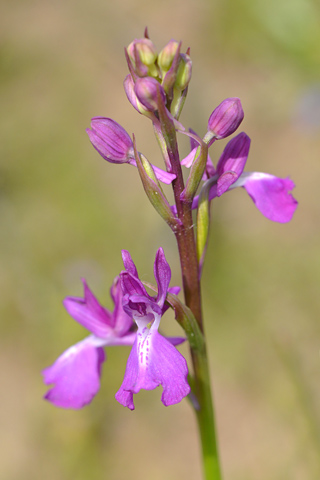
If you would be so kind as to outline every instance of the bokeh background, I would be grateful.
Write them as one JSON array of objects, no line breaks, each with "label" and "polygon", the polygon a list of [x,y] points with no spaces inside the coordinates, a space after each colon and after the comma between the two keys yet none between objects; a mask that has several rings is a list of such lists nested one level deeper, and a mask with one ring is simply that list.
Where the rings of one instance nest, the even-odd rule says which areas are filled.
[{"label": "bokeh background", "polygon": [[[113,399],[121,383],[129,350],[109,348],[100,392],[91,405],[80,411],[63,411],[42,400],[46,387],[42,384],[41,369],[49,365],[67,348],[87,334],[63,309],[62,300],[66,295],[82,295],[81,277],[85,277],[100,300],[110,309],[109,285],[122,268],[120,249],[129,249],[145,280],[153,281],[152,268],[156,248],[163,246],[173,271],[173,283],[181,284],[174,238],[145,198],[136,169],[104,163],[91,146],[85,132],[93,115],[110,116],[136,135],[139,148],[154,163],[160,165],[160,158],[149,121],[136,113],[124,95],[122,81],[127,72],[122,49],[133,39],[142,37],[145,25],[159,50],[172,38],[183,41],[184,48],[190,47],[195,69],[181,121],[204,135],[208,117],[215,106],[228,96],[240,96],[246,114],[242,127],[253,140],[247,169],[267,172],[283,177],[289,175],[297,184],[294,194],[300,204],[291,224],[280,225],[264,219],[241,188],[215,201],[212,210],[213,225],[204,273],[203,296],[222,462],[226,480],[316,480],[320,479],[319,280],[320,78],[320,8],[318,0],[184,0],[165,0],[161,2],[82,0],[18,0],[2,2],[0,19],[1,89],[0,141],[1,295],[0,378],[0,477],[5,480],[45,480],[201,479],[201,468],[196,427],[188,402],[165,409],[160,402],[161,389],[136,395],[136,412],[127,411]],[[163,331],[180,333],[169,314],[162,320]],[[221,141],[211,153],[215,163],[225,143]],[[181,137],[181,152],[187,154],[188,142]]]}]

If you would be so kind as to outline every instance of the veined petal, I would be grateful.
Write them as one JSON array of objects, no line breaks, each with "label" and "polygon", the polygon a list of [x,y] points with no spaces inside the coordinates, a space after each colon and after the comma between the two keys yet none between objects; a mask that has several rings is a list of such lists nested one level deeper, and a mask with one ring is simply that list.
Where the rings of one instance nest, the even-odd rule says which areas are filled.
[{"label": "veined petal", "polygon": [[115,397],[118,402],[132,410],[134,409],[133,394],[138,393],[140,389],[151,390],[160,385],[164,388],[161,399],[164,405],[166,406],[178,403],[191,391],[187,381],[188,370],[186,360],[170,342],[151,327],[151,329],[145,328],[138,332],[136,341],[133,346],[129,357],[123,382]]},{"label": "veined petal", "polygon": [[128,163],[128,154],[132,147],[132,141],[129,135],[120,124],[109,118],[101,117],[94,117],[91,121],[91,129],[85,129],[93,146],[105,160],[114,163]]},{"label": "veined petal", "polygon": [[44,398],[58,407],[74,409],[79,409],[91,402],[98,391],[100,387],[100,379],[102,364],[105,359],[105,354],[103,348],[92,345],[92,336],[88,338],[71,347],[67,350],[57,359],[53,365],[43,370],[44,380],[45,384],[56,384],[47,393]]},{"label": "veined petal", "polygon": [[289,193],[295,186],[294,182],[288,178],[283,179],[269,174],[255,172],[243,174],[233,186],[233,187],[240,186],[244,187],[256,206],[265,217],[271,220],[281,223],[285,223],[290,221],[297,207],[298,203],[290,193]]},{"label": "veined petal", "polygon": [[208,121],[208,130],[212,132],[218,139],[224,138],[232,134],[238,127],[242,121],[244,117],[244,113],[242,108],[241,103],[239,98],[234,97],[232,98],[228,98],[221,103],[212,113]]}]

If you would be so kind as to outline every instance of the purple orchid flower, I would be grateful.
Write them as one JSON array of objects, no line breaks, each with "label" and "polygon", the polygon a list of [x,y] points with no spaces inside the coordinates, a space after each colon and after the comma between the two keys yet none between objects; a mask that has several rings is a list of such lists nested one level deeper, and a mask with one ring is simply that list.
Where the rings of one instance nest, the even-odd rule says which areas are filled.
[{"label": "purple orchid flower", "polygon": [[123,308],[135,321],[138,327],[137,335],[127,362],[127,365],[123,382],[115,397],[118,402],[132,410],[134,409],[133,394],[137,393],[142,389],[151,390],[161,385],[163,389],[161,401],[166,406],[178,403],[191,392],[187,381],[188,369],[186,361],[174,346],[182,342],[184,338],[175,338],[167,339],[158,332],[161,317],[166,309],[165,302],[167,292],[177,293],[178,287],[169,288],[171,276],[171,271],[161,247],[157,252],[154,267],[154,273],[158,288],[158,293],[156,297],[150,296],[139,278],[137,270],[128,251],[123,251],[123,258],[125,269],[120,275],[124,295],[123,300]]},{"label": "purple orchid flower", "polygon": [[[294,182],[288,178],[283,179],[269,174],[257,172],[243,172],[249,152],[250,144],[250,139],[243,131],[228,142],[218,162],[216,171],[212,168],[206,168],[207,178],[212,181],[212,186],[209,193],[209,200],[220,196],[224,193],[238,187],[243,187],[247,192],[261,213],[268,219],[281,223],[285,223],[290,221],[297,207],[298,202],[294,198],[289,192],[295,187]],[[199,196],[194,198],[192,206],[193,210],[198,207]],[[206,167],[210,167],[209,159]],[[187,166],[187,161],[183,163]]]},{"label": "purple orchid flower", "polygon": [[89,403],[99,390],[102,365],[105,359],[104,346],[133,345],[136,335],[133,321],[122,308],[123,295],[118,276],[114,282],[110,291],[114,304],[114,309],[112,313],[102,307],[87,285],[84,279],[84,298],[68,297],[64,300],[64,305],[69,314],[78,322],[90,331],[91,335],[68,349],[57,359],[53,365],[43,370],[45,385],[55,384],[46,394],[44,398],[56,406],[64,408],[79,409]]},{"label": "purple orchid flower", "polygon": [[[103,158],[109,162],[119,164],[127,163],[137,167],[134,153],[133,142],[129,135],[122,126],[112,119],[103,117],[95,117],[91,119],[91,129],[87,127],[86,131],[93,146]],[[158,180],[166,184],[170,184],[176,177],[176,175],[165,171],[153,165],[153,169]]]}]

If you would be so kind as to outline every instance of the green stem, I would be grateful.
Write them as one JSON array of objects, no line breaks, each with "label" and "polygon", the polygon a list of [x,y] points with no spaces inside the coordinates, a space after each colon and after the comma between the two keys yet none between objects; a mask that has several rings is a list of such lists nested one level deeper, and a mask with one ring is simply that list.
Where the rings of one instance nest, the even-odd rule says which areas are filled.
[{"label": "green stem", "polygon": [[199,403],[199,407],[196,411],[196,414],[201,441],[203,461],[204,478],[207,480],[221,480],[222,478],[220,468],[216,437],[213,404],[211,390],[207,356],[205,347],[202,352],[192,352],[192,357],[194,369],[195,381],[195,387],[197,399]]},{"label": "green stem", "polygon": [[[182,200],[182,194],[184,186],[175,129],[172,123],[166,118],[165,111],[160,108],[160,124],[156,130],[163,146],[166,145],[165,157],[169,160],[172,172],[176,174],[176,178],[172,183],[178,216],[181,222],[175,233],[179,252],[185,301],[195,317],[201,331],[203,331],[200,276],[194,232],[191,206],[192,198],[187,202]],[[195,398],[195,408],[202,447],[204,476],[205,480],[221,480],[215,428],[214,415],[206,348],[204,343],[200,350],[190,346],[194,374],[193,391]]]}]

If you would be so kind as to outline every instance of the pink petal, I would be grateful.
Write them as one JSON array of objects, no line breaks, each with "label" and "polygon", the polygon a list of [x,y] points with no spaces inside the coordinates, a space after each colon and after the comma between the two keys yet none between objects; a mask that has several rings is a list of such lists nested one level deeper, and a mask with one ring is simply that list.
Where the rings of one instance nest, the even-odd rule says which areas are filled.
[{"label": "pink petal", "polygon": [[273,221],[284,223],[289,222],[292,218],[298,203],[290,193],[289,193],[295,186],[294,182],[288,178],[282,179],[269,174],[259,173],[248,174],[244,183],[243,181],[243,186],[252,199],[256,206],[265,217]]},{"label": "pink petal", "polygon": [[220,196],[227,191],[230,186],[237,180],[242,173],[249,153],[250,143],[250,138],[243,132],[242,132],[231,140],[227,144],[221,156],[217,165],[217,173],[220,175],[217,183],[217,195]]},{"label": "pink petal", "polygon": [[69,314],[79,323],[95,335],[101,338],[104,338],[110,334],[114,323],[114,316],[104,308],[100,304],[89,288],[84,279],[83,281],[84,287],[84,298],[72,297],[66,297],[63,302],[64,306]]},{"label": "pink petal", "polygon": [[57,359],[53,365],[43,370],[44,380],[45,384],[56,384],[47,393],[44,398],[58,407],[74,409],[79,409],[91,402],[98,391],[100,387],[100,379],[102,364],[105,359],[104,349],[100,347],[96,347],[92,345],[89,337],[83,341],[71,347],[67,350]]}]

